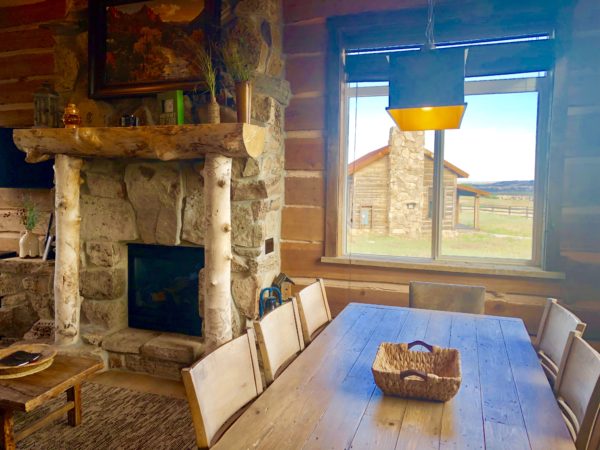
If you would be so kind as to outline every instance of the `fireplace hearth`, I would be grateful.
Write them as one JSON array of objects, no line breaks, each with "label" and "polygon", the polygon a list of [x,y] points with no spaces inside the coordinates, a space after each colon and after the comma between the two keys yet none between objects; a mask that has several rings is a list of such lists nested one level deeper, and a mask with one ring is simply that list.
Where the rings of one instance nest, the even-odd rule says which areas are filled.
[{"label": "fireplace hearth", "polygon": [[167,246],[136,244],[128,244],[128,327],[159,331],[179,333],[201,337],[202,321],[199,311],[198,297],[199,287],[199,272],[204,266],[204,248],[200,247]]}]

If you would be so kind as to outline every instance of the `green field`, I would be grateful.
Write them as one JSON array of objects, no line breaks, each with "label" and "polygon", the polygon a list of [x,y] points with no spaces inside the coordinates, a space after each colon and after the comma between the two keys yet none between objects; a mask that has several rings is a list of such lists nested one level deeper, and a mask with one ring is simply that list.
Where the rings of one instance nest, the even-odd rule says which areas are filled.
[{"label": "green field", "polygon": [[[458,228],[456,237],[443,237],[442,242],[442,254],[455,256],[521,259],[531,259],[532,243],[532,229],[533,219],[520,216],[513,216],[494,214],[486,212],[480,212],[480,231],[473,230],[473,217],[472,212],[462,212],[461,217],[461,227]],[[353,253],[398,256],[422,257],[427,258],[431,256],[431,236],[415,239],[383,235],[372,233],[355,236],[347,236],[348,253]]]}]

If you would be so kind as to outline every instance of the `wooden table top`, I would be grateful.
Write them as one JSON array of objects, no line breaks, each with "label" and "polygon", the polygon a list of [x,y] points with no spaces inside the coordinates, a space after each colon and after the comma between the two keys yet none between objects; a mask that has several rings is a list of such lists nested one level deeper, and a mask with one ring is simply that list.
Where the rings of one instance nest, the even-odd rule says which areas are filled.
[{"label": "wooden table top", "polygon": [[40,372],[20,378],[0,380],[0,408],[8,408],[14,410],[30,411],[76,384],[80,383],[91,375],[103,368],[102,362],[94,359],[57,355],[50,367]]},{"label": "wooden table top", "polygon": [[[350,304],[250,407],[221,438],[214,449],[298,449],[419,449],[440,448],[467,449],[486,448],[509,449],[575,449],[523,323],[520,319],[360,304]],[[374,383],[371,367],[379,344],[384,341],[409,342],[418,339],[440,346],[457,348],[461,351],[462,383],[457,396],[445,403],[439,403],[384,396]]]}]

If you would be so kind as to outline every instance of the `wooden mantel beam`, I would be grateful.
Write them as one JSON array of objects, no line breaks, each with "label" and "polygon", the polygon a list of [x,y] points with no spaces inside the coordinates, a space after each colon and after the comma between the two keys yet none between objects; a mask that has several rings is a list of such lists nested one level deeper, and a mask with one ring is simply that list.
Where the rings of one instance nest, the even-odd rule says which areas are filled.
[{"label": "wooden mantel beam", "polygon": [[164,161],[202,158],[207,154],[217,154],[229,157],[257,157],[263,152],[267,130],[260,126],[243,123],[225,123],[221,124],[179,125],[127,127],[85,127],[72,129],[58,128],[39,128],[14,130],[13,136],[16,146],[27,154],[26,160],[33,163],[49,159],[52,155],[61,154],[83,158],[127,158],[156,159]]}]

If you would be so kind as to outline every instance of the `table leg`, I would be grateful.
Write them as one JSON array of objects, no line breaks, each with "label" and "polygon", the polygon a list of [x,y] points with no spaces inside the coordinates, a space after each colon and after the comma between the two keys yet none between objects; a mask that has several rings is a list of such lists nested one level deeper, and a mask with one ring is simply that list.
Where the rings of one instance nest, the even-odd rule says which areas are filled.
[{"label": "table leg", "polygon": [[15,450],[16,448],[14,433],[14,426],[13,411],[6,409],[0,409],[0,415],[2,419],[2,433],[0,443],[0,449],[7,450]]},{"label": "table leg", "polygon": [[81,398],[81,384],[76,384],[67,390],[67,401],[74,401],[74,408],[67,412],[68,418],[68,424],[72,426],[78,426],[81,422],[82,417]]}]

